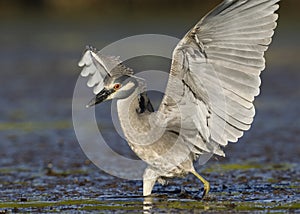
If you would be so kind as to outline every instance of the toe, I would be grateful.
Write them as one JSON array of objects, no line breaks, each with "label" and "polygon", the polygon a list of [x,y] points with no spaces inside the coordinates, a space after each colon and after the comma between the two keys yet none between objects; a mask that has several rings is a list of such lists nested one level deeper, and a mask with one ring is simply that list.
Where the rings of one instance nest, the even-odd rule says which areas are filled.
[{"label": "toe", "polygon": [[210,190],[210,185],[207,181],[205,184],[204,182],[204,189],[202,197],[203,198],[207,195]]}]

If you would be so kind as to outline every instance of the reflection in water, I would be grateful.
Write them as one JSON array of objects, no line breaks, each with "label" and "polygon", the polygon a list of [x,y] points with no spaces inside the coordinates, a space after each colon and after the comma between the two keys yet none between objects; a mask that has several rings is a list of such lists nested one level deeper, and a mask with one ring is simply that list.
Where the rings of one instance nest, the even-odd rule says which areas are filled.
[{"label": "reflection in water", "polygon": [[144,214],[148,214],[151,213],[151,210],[153,206],[152,207],[153,203],[153,197],[149,196],[145,197],[144,196],[143,207],[143,212]]}]

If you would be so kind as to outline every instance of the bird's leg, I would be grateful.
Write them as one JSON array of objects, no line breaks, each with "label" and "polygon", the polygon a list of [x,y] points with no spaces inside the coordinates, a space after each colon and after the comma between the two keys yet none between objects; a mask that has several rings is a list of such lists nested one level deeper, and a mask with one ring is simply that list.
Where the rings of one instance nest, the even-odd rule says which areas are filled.
[{"label": "bird's leg", "polygon": [[203,198],[207,195],[210,190],[210,185],[208,181],[206,180],[194,170],[192,170],[191,173],[193,173],[204,185],[204,191],[202,197]]},{"label": "bird's leg", "polygon": [[147,196],[151,195],[152,190],[154,185],[156,181],[156,179],[143,179],[143,196]]},{"label": "bird's leg", "polygon": [[145,169],[143,176],[143,196],[147,196],[151,195],[152,190],[155,183],[158,177],[156,172],[150,168],[149,167]]}]

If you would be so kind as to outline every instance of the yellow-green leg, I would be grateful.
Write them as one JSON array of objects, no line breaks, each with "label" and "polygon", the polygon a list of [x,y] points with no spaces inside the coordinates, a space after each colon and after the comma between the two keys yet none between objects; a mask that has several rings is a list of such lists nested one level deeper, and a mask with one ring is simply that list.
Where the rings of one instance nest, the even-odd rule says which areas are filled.
[{"label": "yellow-green leg", "polygon": [[207,195],[210,190],[210,185],[208,181],[206,180],[194,170],[190,172],[193,173],[204,185],[204,191],[202,197],[203,198]]}]

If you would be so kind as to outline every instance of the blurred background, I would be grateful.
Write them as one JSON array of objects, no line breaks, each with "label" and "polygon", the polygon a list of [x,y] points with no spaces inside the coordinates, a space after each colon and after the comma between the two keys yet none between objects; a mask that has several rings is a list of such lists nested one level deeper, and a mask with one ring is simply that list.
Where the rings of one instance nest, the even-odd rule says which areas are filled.
[{"label": "blurred background", "polygon": [[[138,34],[164,34],[180,38],[211,9],[222,1],[218,0],[203,1],[195,0],[28,0],[0,0],[0,146],[0,179],[5,180],[21,175],[13,173],[12,169],[21,171],[51,173],[52,167],[59,171],[87,168],[95,170],[81,151],[72,127],[72,98],[74,86],[80,73],[77,63],[86,44],[90,44],[100,49],[117,40]],[[221,161],[230,162],[253,160],[269,163],[299,163],[300,145],[300,63],[299,59],[300,43],[300,17],[299,13],[300,1],[294,0],[282,0],[281,4],[279,24],[272,44],[266,55],[268,68],[262,74],[262,92],[256,101],[257,115],[252,128],[238,144],[232,144],[226,148],[227,158]],[[142,60],[142,66],[139,60],[129,63],[135,70],[144,69],[161,69],[168,71],[171,60],[151,58]],[[112,147],[121,150],[130,156],[134,156],[128,149],[125,142],[120,142],[112,128],[107,135]],[[13,187],[15,183],[7,183]]]}]

